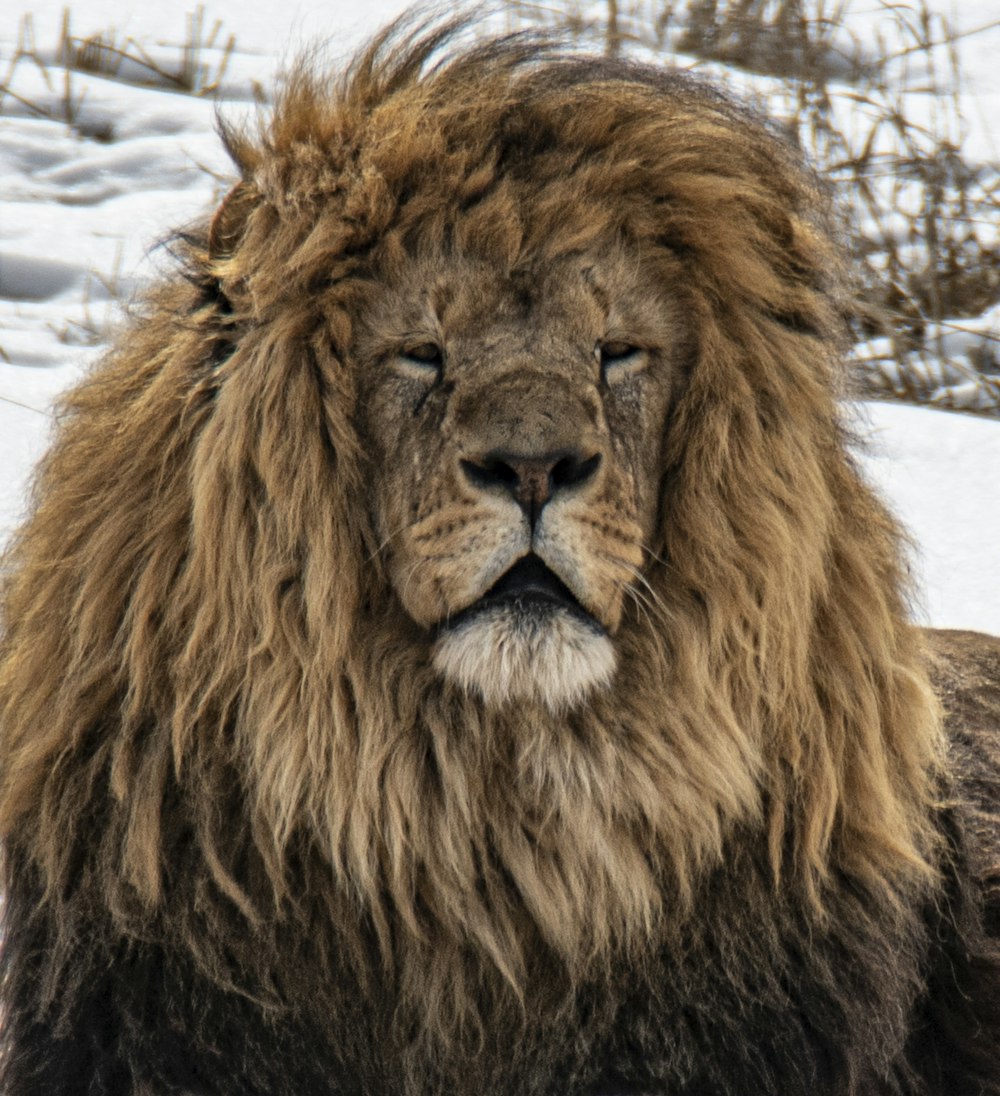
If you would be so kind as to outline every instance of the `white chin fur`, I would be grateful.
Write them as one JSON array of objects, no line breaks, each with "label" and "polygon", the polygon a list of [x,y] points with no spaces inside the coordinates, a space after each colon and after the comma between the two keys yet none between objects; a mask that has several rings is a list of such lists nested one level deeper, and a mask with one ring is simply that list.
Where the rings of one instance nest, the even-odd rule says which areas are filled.
[{"label": "white chin fur", "polygon": [[558,711],[579,703],[593,688],[607,684],[614,673],[616,658],[609,636],[560,608],[534,613],[515,607],[503,606],[487,609],[441,634],[434,647],[434,664],[441,674],[471,692],[478,693],[490,706],[500,706],[513,701],[536,701]]}]

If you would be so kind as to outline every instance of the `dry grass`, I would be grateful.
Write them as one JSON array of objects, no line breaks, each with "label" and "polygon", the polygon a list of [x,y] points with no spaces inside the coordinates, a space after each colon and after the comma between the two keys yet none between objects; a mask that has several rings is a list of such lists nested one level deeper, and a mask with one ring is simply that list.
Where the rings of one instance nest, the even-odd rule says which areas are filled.
[{"label": "dry grass", "polygon": [[[959,98],[962,81],[953,29],[922,0],[906,4],[884,3],[885,39],[866,43],[851,37],[842,0],[609,0],[600,5],[561,0],[544,9],[513,0],[512,21],[557,25],[611,55],[633,50],[695,65],[725,66],[768,78],[753,83],[762,109],[790,131],[836,188],[860,278],[852,318],[858,340],[858,379],[862,392],[1000,413],[1000,308],[985,316],[1000,300],[1000,170],[994,165],[976,164],[965,154],[965,130]],[[916,92],[929,107],[916,119],[913,107]]]},{"label": "dry grass", "polygon": [[61,74],[62,94],[57,108],[45,107],[24,98],[14,90],[13,85],[16,70],[23,64],[35,65],[41,73],[47,85],[51,88],[53,84],[52,74],[36,44],[33,15],[29,13],[23,16],[19,24],[17,40],[4,77],[0,82],[0,113],[8,99],[13,100],[33,115],[59,121],[74,126],[79,116],[83,97],[74,90],[71,70],[65,68]]},{"label": "dry grass", "polygon": [[[209,28],[206,23],[204,5],[200,5],[192,12],[185,13],[186,33],[174,64],[165,64],[156,58],[136,40],[130,37],[119,40],[116,32],[112,30],[81,38],[72,35],[69,9],[64,9],[58,56],[60,64],[67,70],[92,73],[146,86],[162,86],[196,95],[211,95],[219,88],[235,46],[235,36],[230,33],[223,44],[222,25],[217,19]],[[220,51],[219,59],[209,63],[205,56]]]},{"label": "dry grass", "polygon": [[[159,88],[199,96],[212,96],[219,90],[235,47],[235,34],[223,35],[221,21],[207,24],[203,5],[185,15],[186,29],[184,40],[176,49],[176,56],[167,60],[155,55],[132,37],[121,37],[113,29],[82,37],[73,34],[69,8],[63,10],[59,40],[53,61],[37,44],[32,13],[25,14],[20,21],[16,44],[0,86],[0,114],[8,97],[32,114],[67,124],[85,137],[100,140],[113,140],[113,133],[87,130],[80,122],[85,93],[77,90],[74,74],[84,73],[145,87]],[[15,71],[22,64],[36,65],[50,90],[60,89],[61,93],[45,107],[24,98],[13,89]]]}]

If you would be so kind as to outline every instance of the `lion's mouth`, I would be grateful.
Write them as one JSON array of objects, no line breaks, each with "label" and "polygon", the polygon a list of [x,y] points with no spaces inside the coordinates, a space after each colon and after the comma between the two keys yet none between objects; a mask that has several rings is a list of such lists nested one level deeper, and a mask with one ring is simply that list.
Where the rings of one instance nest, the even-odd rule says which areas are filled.
[{"label": "lion's mouth", "polygon": [[604,630],[591,614],[587,612],[563,581],[534,553],[529,553],[512,566],[487,592],[465,609],[444,622],[444,627],[455,628],[476,616],[494,609],[503,608],[527,617],[541,618],[555,610],[563,610],[587,623],[599,631]]},{"label": "lion's mouth", "polygon": [[593,688],[607,684],[615,673],[616,657],[610,637],[598,621],[586,611],[562,579],[537,555],[531,552],[507,570],[492,587],[463,611],[438,625],[433,654],[434,664],[444,677],[495,706],[524,701],[540,702],[554,711],[580,703]]}]

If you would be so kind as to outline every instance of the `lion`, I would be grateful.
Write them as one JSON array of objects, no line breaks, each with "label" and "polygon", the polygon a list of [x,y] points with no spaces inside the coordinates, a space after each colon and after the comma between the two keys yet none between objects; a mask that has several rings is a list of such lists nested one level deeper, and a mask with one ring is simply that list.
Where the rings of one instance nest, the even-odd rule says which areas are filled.
[{"label": "lion", "polygon": [[[904,543],[895,521],[857,472],[841,407],[846,277],[823,188],[779,132],[696,76],[590,57],[530,35],[467,40],[462,21],[391,26],[338,76],[299,66],[259,131],[224,132],[240,177],[211,219],[178,240],[179,270],[151,290],[103,362],[65,399],[26,522],[5,556],[0,664],[0,831],[3,841],[2,1089],[9,1096],[649,1096],[969,1096],[1000,1093],[997,640],[924,636],[909,622]],[[943,722],[929,672],[953,718]]]}]

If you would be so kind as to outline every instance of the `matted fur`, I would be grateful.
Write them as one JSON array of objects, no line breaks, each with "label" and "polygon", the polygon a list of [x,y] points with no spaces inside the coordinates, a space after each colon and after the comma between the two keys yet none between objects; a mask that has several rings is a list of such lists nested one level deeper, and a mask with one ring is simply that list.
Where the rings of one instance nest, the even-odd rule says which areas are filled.
[{"label": "matted fur", "polygon": [[[56,439],[38,474],[32,513],[6,556],[0,672],[0,830],[5,840],[4,1091],[12,1096],[68,1094],[661,1093],[717,1096],[999,1093],[996,941],[987,936],[918,636],[907,622],[898,530],[851,463],[838,411],[838,263],[815,182],[781,138],[694,78],[567,56],[528,37],[458,48],[453,27],[387,31],[338,79],[297,69],[259,137],[227,135],[242,178],[211,223],[182,242],[183,272],[154,289],[105,361],[63,403]],[[385,511],[403,474],[379,445],[384,426],[362,359],[381,331],[375,296],[478,263],[530,302],[544,292],[536,278],[582,255],[634,267],[672,320],[671,390],[654,469],[638,479],[653,530],[594,515],[616,604],[588,606],[606,625],[615,661],[562,703],[488,696],[440,675],[430,624],[459,600],[447,583],[408,586]],[[449,500],[413,537],[458,538]]]}]

